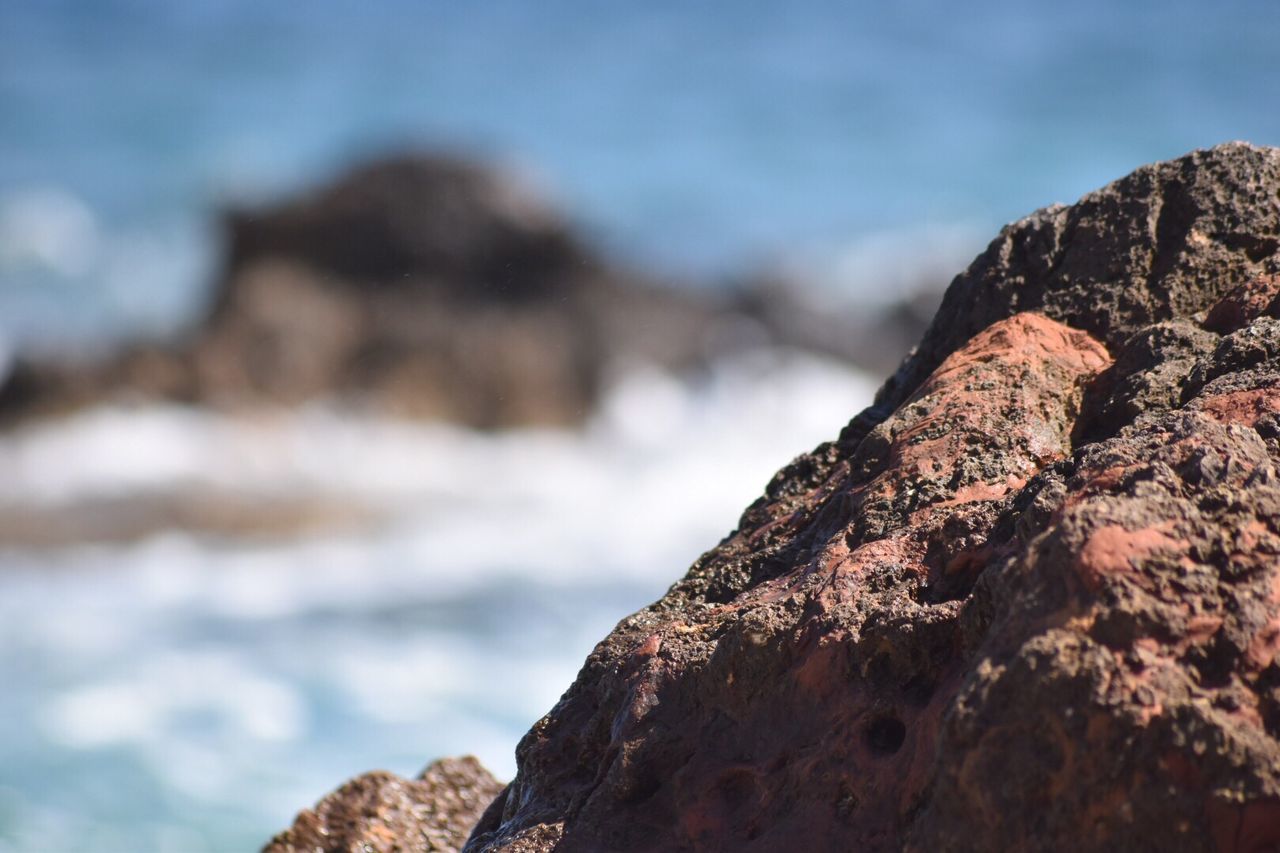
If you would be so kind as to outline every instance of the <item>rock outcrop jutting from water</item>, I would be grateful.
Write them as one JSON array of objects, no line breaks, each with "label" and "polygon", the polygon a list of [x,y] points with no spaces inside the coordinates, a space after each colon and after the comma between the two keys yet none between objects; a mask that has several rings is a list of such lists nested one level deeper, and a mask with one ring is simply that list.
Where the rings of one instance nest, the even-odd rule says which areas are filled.
[{"label": "rock outcrop jutting from water", "polygon": [[[639,364],[682,375],[705,369],[717,360],[760,347],[785,346],[867,365],[898,357],[919,332],[913,299],[861,317],[837,317],[763,274],[734,284],[677,287],[665,276],[638,271],[600,252],[577,226],[519,176],[498,167],[438,154],[403,154],[357,166],[322,187],[270,206],[227,210],[221,216],[224,255],[204,315],[170,341],[131,340],[97,357],[28,353],[0,369],[0,428],[69,413],[91,405],[166,402],[233,410],[289,407],[315,400],[405,418],[448,421],[479,428],[578,425],[591,414],[612,381]],[[855,318],[859,334],[846,334]]]},{"label": "rock outcrop jutting from water", "polygon": [[[466,847],[469,851],[852,850],[1271,850],[1280,840],[1280,276],[1280,150],[1233,143],[1143,168],[1069,206],[1051,206],[1007,227],[953,284],[922,343],[839,437],[785,466],[725,540],[704,555],[660,601],[622,621],[592,652],[574,684],[518,745],[518,774],[480,818]],[[359,825],[328,826],[330,849],[444,850],[409,824],[381,819],[374,806]],[[272,849],[302,849],[308,812]],[[344,788],[318,808],[332,814]]]},{"label": "rock outcrop jutting from water", "polygon": [[703,356],[693,348],[714,321],[712,308],[624,269],[596,253],[553,206],[513,175],[492,167],[440,155],[404,155],[359,166],[315,191],[269,206],[223,213],[224,256],[203,317],[172,341],[132,341],[94,361],[22,358],[0,382],[0,425],[57,415],[102,402],[165,401],[225,408],[291,406],[320,398],[403,417],[445,420],[483,428],[576,424],[593,407],[615,358],[636,358],[679,369]]}]

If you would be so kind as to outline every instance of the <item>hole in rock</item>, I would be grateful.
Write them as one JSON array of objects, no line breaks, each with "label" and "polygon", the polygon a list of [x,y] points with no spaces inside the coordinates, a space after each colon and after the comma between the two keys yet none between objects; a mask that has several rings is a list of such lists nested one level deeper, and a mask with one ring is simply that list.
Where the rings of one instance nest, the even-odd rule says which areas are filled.
[{"label": "hole in rock", "polygon": [[900,749],[906,737],[906,726],[902,721],[893,716],[884,716],[871,721],[868,725],[865,732],[867,743],[873,752],[883,755],[892,755]]}]

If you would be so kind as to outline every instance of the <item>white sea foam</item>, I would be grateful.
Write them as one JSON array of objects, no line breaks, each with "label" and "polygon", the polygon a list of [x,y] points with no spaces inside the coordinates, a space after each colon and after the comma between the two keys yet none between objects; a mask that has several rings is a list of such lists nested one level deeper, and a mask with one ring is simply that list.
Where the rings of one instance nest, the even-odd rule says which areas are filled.
[{"label": "white sea foam", "polygon": [[[88,543],[49,550],[0,547],[0,717],[9,723],[0,745],[0,769],[0,785],[23,819],[0,838],[55,838],[37,816],[63,815],[68,831],[104,839],[130,819],[159,847],[186,839],[220,815],[259,840],[345,777],[379,765],[409,775],[434,756],[473,752],[501,776],[514,773],[513,747],[521,733],[556,701],[590,648],[625,613],[660,595],[700,551],[715,543],[778,466],[837,431],[871,396],[869,380],[836,364],[774,352],[722,365],[691,386],[642,370],[621,381],[589,425],[577,431],[522,430],[495,434],[361,417],[326,407],[248,418],[169,407],[95,410],[0,441],[0,504],[53,510],[85,500],[212,490],[282,501],[323,497],[374,510],[376,522],[292,537],[238,539],[166,529],[126,544]],[[76,807],[31,780],[60,778],[68,761],[93,796],[72,795]],[[160,821],[138,803],[148,790],[169,802]]]}]

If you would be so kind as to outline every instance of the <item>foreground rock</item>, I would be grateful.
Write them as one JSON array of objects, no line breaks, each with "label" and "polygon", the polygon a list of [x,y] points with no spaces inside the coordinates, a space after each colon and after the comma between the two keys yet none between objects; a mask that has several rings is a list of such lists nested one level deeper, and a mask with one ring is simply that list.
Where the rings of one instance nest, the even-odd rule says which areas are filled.
[{"label": "foreground rock", "polygon": [[504,788],[472,757],[434,761],[416,780],[406,780],[386,772],[374,772],[352,780],[311,809],[300,814],[292,828],[273,839],[266,849],[270,853],[324,850],[383,850],[401,853],[430,853],[459,850],[488,803]]},{"label": "foreground rock", "polygon": [[919,348],[839,437],[783,468],[730,536],[704,556],[659,602],[626,619],[598,645],[560,702],[525,736],[517,751],[519,774],[481,817],[466,848],[473,851],[808,850],[1271,850],[1280,844],[1280,277],[1280,150],[1232,144],[1144,168],[1068,207],[1050,207],[1006,228],[955,282]]}]

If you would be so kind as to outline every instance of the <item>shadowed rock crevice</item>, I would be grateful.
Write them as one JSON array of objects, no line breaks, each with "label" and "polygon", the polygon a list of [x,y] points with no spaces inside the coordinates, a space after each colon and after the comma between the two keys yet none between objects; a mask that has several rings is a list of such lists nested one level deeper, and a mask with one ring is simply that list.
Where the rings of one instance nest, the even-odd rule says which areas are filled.
[{"label": "shadowed rock crevice", "polygon": [[739,528],[708,553],[657,603],[623,620],[593,651],[574,684],[517,748],[519,774],[470,835],[470,851],[829,850],[1263,850],[1280,843],[1280,341],[1273,309],[1280,258],[1266,252],[1280,233],[1280,151],[1235,143],[1144,168],[1070,206],[1048,208],[1008,227],[953,283],[930,330],[876,399],[837,439],[788,465],[743,516]]}]

